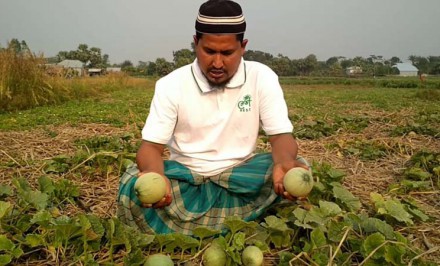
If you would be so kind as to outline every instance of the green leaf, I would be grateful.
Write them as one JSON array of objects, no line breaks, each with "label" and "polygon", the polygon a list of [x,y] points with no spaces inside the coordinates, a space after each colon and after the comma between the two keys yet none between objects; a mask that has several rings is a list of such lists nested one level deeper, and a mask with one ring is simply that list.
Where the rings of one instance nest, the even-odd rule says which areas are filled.
[{"label": "green leaf", "polygon": [[253,222],[249,222],[243,221],[240,217],[236,216],[231,216],[226,218],[224,224],[231,232],[233,234],[246,228],[255,228],[257,225],[257,223]]},{"label": "green leaf", "polygon": [[137,265],[143,265],[145,258],[140,249],[136,249],[135,251],[130,253],[126,256],[124,256],[124,265],[136,266]]},{"label": "green leaf", "polygon": [[0,235],[0,251],[12,251],[15,247],[14,243],[4,235]]},{"label": "green leaf", "polygon": [[36,224],[37,224],[46,228],[50,225],[49,224],[53,221],[53,218],[50,212],[46,210],[42,210],[33,215],[32,219],[30,221],[31,223]]},{"label": "green leaf", "polygon": [[227,257],[227,265],[242,265],[241,256],[240,252],[236,251],[234,247],[230,247],[230,246],[226,248],[225,251],[226,252],[228,256]]},{"label": "green leaf", "polygon": [[375,251],[376,247],[377,248],[385,242],[385,237],[381,234],[379,233],[375,233],[370,235],[363,241],[361,248],[361,252],[364,257],[366,257],[370,255],[373,251],[375,252],[371,257],[374,259],[383,258],[385,253],[385,247],[383,246],[377,250]]},{"label": "green leaf", "polygon": [[328,252],[324,253],[324,249],[322,252],[316,252],[312,254],[312,259],[315,264],[324,266],[328,265],[329,259],[329,257]]},{"label": "green leaf", "polygon": [[43,235],[35,234],[27,234],[25,238],[25,244],[33,248],[39,246],[43,246],[45,243],[44,238],[41,236]]},{"label": "green leaf", "polygon": [[45,193],[49,194],[49,195],[53,193],[55,189],[55,187],[53,183],[52,179],[47,176],[40,176],[38,180],[40,191]]},{"label": "green leaf", "polygon": [[171,234],[157,234],[156,236],[155,234],[155,239],[156,239],[160,247],[161,252],[163,248],[167,245],[173,242],[174,242],[175,239],[173,235]]},{"label": "green leaf", "polygon": [[295,256],[296,255],[290,252],[285,251],[281,251],[279,254],[279,266],[288,266],[291,264],[289,263]]},{"label": "green leaf", "polygon": [[347,221],[338,221],[332,220],[328,223],[327,228],[328,228],[327,233],[328,240],[329,240],[335,243],[339,243],[341,241],[343,237],[345,232],[350,225]]},{"label": "green leaf", "polygon": [[341,208],[336,204],[337,203],[320,200],[319,202],[319,206],[322,211],[323,215],[326,217],[333,217],[341,213],[342,212]]},{"label": "green leaf", "polygon": [[39,191],[28,191],[21,193],[22,198],[29,204],[38,210],[42,210],[46,208],[48,204],[48,195]]},{"label": "green leaf", "polygon": [[19,193],[25,192],[27,191],[31,191],[31,187],[27,179],[23,178],[14,178],[12,181],[12,182],[16,188]]},{"label": "green leaf", "polygon": [[404,179],[406,180],[402,180],[401,185],[405,187],[407,189],[413,190],[414,189],[426,189],[430,187],[431,183],[430,181],[418,181],[408,180]]},{"label": "green leaf", "polygon": [[376,207],[381,208],[383,209],[385,200],[381,194],[375,192],[371,192],[370,194],[370,198]]},{"label": "green leaf", "polygon": [[32,217],[31,216],[30,214],[26,214],[26,213],[21,215],[15,225],[14,225],[16,229],[18,229],[23,233],[27,231],[32,225],[30,221]]},{"label": "green leaf", "polygon": [[0,198],[3,197],[8,196],[12,196],[13,194],[13,192],[12,187],[8,185],[0,184]]},{"label": "green leaf", "polygon": [[393,265],[406,265],[403,261],[403,256],[406,252],[406,248],[401,245],[394,245],[389,244],[385,245],[385,253],[384,257],[387,262],[392,264]]},{"label": "green leaf", "polygon": [[100,219],[94,215],[89,215],[80,214],[78,217],[82,232],[82,237],[84,241],[91,241],[100,240],[104,234],[106,232],[105,231],[104,227],[100,221]]},{"label": "green leaf", "polygon": [[314,228],[310,234],[310,237],[311,241],[314,246],[314,248],[318,248],[323,246],[327,244],[327,241],[324,232],[319,228]]},{"label": "green leaf", "polygon": [[346,175],[343,171],[332,168],[327,171],[328,176],[333,180],[340,182],[341,182]]},{"label": "green leaf", "polygon": [[244,249],[245,245],[245,240],[246,236],[245,233],[241,232],[237,232],[239,233],[234,234],[232,243],[235,249],[236,250],[240,251]]},{"label": "green leaf", "polygon": [[400,222],[403,222],[412,226],[413,222],[412,219],[411,221],[412,215],[408,213],[405,209],[404,205],[399,201],[395,199],[392,199],[386,200],[379,194],[374,192],[369,194],[375,206],[375,208],[378,214],[390,216]]},{"label": "green leaf", "polygon": [[391,216],[397,220],[397,221],[406,223],[406,224],[410,225],[414,224],[411,218],[414,217],[406,211],[403,205],[399,201],[392,199],[385,201],[385,208],[387,212],[387,214]]},{"label": "green leaf", "polygon": [[100,239],[105,233],[105,229],[102,223],[100,218],[95,215],[91,214],[86,215],[86,216],[90,223],[91,227],[91,228],[97,235]]},{"label": "green leaf", "polygon": [[324,225],[325,221],[324,216],[321,212],[320,208],[315,207],[308,211],[300,208],[298,208],[293,212],[297,220],[295,220],[294,224],[300,227],[302,227],[306,229],[312,229],[320,225]]},{"label": "green leaf", "polygon": [[173,242],[175,243],[177,247],[179,247],[183,250],[188,250],[186,249],[194,248],[199,246],[199,241],[196,240],[196,239],[186,235],[179,233],[173,233],[175,241]]},{"label": "green leaf", "polygon": [[0,255],[0,265],[5,265],[9,264],[12,260],[12,256],[8,254],[4,254]]},{"label": "green leaf", "polygon": [[416,208],[412,208],[408,206],[407,205],[407,209],[410,214],[417,219],[422,221],[425,222],[429,220],[429,216],[428,216],[424,213],[418,209]]},{"label": "green leaf", "polygon": [[275,246],[277,248],[285,247],[289,245],[293,231],[293,229],[289,228],[285,222],[285,221],[275,216],[267,216],[265,219],[265,223],[262,223],[262,226],[265,227],[269,234],[269,241],[272,242]]},{"label": "green leaf", "polygon": [[395,236],[393,232],[394,230],[392,226],[388,224],[384,221],[377,218],[371,217],[367,217],[369,218],[362,219],[360,223],[360,225],[362,229],[365,233],[374,233],[379,232],[384,235],[386,239],[393,240],[395,239]]},{"label": "green leaf", "polygon": [[269,229],[281,231],[287,231],[290,229],[285,222],[281,219],[275,216],[271,215],[264,218],[265,221],[264,226]]},{"label": "green leaf", "polygon": [[432,174],[428,172],[421,168],[417,167],[413,167],[405,171],[405,173],[404,173],[407,178],[415,180],[419,180],[423,181],[428,179],[431,178]]},{"label": "green leaf", "polygon": [[22,249],[18,246],[16,246],[10,253],[14,258],[18,258],[22,256],[24,253]]},{"label": "green leaf", "polygon": [[358,211],[362,206],[362,205],[359,199],[354,196],[351,192],[346,189],[339,183],[334,182],[331,184],[334,188],[332,189],[334,197],[339,200],[340,200],[343,205],[347,207],[350,211]]},{"label": "green leaf", "polygon": [[193,235],[201,240],[202,240],[209,237],[217,235],[221,233],[221,230],[216,230],[211,228],[205,227],[198,227],[193,230]]},{"label": "green leaf", "polygon": [[2,201],[0,201],[0,220],[10,212],[11,207],[11,203]]},{"label": "green leaf", "polygon": [[60,247],[73,238],[79,236],[81,231],[81,228],[79,224],[75,222],[75,220],[69,217],[65,216],[60,216],[53,221],[53,228],[55,231],[55,235],[54,246],[56,247]]},{"label": "green leaf", "polygon": [[141,233],[140,238],[138,241],[138,245],[140,248],[144,248],[151,244],[154,240],[155,239],[155,235],[146,234],[142,234]]}]

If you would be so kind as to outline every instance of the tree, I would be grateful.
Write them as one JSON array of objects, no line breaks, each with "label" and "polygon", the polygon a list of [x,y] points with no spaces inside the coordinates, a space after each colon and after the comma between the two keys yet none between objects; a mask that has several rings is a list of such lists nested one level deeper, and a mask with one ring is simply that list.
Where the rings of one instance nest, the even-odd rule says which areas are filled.
[{"label": "tree", "polygon": [[261,63],[266,64],[274,58],[273,55],[261,51],[247,50],[244,55],[243,58],[246,60],[252,61],[256,61]]},{"label": "tree", "polygon": [[400,63],[402,62],[399,57],[393,56],[389,61],[391,65],[397,65],[395,64]]},{"label": "tree", "polygon": [[60,51],[57,55],[60,62],[66,59],[74,60],[78,60],[84,63],[89,65],[89,67],[95,67],[102,68],[108,66],[108,62],[109,56],[105,54],[106,55],[101,55],[101,49],[96,47],[89,48],[87,44],[79,44],[77,50],[65,51]]},{"label": "tree", "polygon": [[170,73],[174,70],[174,66],[173,63],[166,61],[166,59],[164,58],[157,58],[155,63],[156,67],[156,74],[160,76],[164,76]]},{"label": "tree", "polygon": [[22,40],[21,43],[18,39],[14,38],[9,41],[7,45],[7,49],[10,49],[16,53],[14,54],[26,55],[30,55],[31,52],[26,42],[27,41]]},{"label": "tree", "polygon": [[339,63],[339,58],[335,56],[333,57],[329,57],[331,58],[327,59],[326,64],[327,66],[331,66],[335,64]]},{"label": "tree", "polygon": [[318,65],[318,62],[316,56],[313,54],[311,54],[309,55],[303,59],[298,60],[298,68],[300,75],[309,75],[315,70]]},{"label": "tree", "polygon": [[188,49],[182,49],[174,52],[173,50],[173,61],[176,68],[192,63],[195,59],[195,53],[192,51]]},{"label": "tree", "polygon": [[121,68],[123,69],[129,67],[133,67],[133,63],[129,60],[124,60],[120,65]]},{"label": "tree", "polygon": [[440,74],[440,56],[428,56],[427,58],[429,62],[429,71],[428,73],[432,75],[436,75]]},{"label": "tree", "polygon": [[290,59],[287,57],[280,54],[279,53],[278,57],[274,58],[267,62],[267,64],[277,75],[282,76],[289,76],[291,72],[290,65]]},{"label": "tree", "polygon": [[345,69],[354,65],[354,63],[352,59],[345,59],[340,62],[342,63],[340,63],[342,68]]}]

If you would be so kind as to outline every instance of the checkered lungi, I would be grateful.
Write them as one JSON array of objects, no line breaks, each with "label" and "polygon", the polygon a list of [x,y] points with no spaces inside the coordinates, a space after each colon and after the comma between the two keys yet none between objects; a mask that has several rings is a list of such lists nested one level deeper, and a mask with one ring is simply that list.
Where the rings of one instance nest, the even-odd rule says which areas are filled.
[{"label": "checkered lungi", "polygon": [[164,233],[179,232],[190,236],[194,228],[201,226],[209,227],[215,229],[223,229],[223,221],[230,216],[237,216],[246,221],[254,220],[259,216],[273,203],[281,199],[274,191],[272,177],[271,177],[273,165],[271,153],[263,153],[256,155],[247,161],[215,176],[205,177],[190,171],[187,167],[175,161],[164,160],[165,175],[170,179],[172,190],[172,204],[162,209],[143,208],[134,191],[134,186],[138,172],[136,164],[129,167],[121,177],[118,198],[118,217],[125,223],[131,226],[137,227],[142,231],[148,233]]}]

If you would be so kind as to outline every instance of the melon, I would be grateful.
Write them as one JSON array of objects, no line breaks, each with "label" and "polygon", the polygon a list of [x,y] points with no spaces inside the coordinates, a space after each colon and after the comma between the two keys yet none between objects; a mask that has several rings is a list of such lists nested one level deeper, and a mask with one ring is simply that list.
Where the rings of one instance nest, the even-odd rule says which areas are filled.
[{"label": "melon", "polygon": [[159,254],[156,254],[148,256],[144,264],[144,266],[174,266],[174,264],[170,256],[158,253]]},{"label": "melon", "polygon": [[226,265],[227,260],[226,253],[220,246],[216,245],[211,245],[211,246],[207,248],[204,252],[203,257],[203,265],[206,266],[222,266]]},{"label": "melon", "polygon": [[167,184],[163,176],[157,173],[150,172],[141,175],[137,179],[135,183],[134,188],[136,194],[140,201],[145,204],[153,204],[161,200],[166,194]]},{"label": "melon", "polygon": [[294,167],[287,172],[284,177],[283,183],[285,190],[293,196],[298,197],[306,197],[311,191],[313,187],[314,183],[312,175],[310,170],[305,169],[301,167]]},{"label": "melon", "polygon": [[264,257],[262,252],[261,249],[256,246],[250,245],[252,246],[248,246],[243,250],[242,255],[242,259],[243,265],[248,266],[259,266],[263,265]]}]

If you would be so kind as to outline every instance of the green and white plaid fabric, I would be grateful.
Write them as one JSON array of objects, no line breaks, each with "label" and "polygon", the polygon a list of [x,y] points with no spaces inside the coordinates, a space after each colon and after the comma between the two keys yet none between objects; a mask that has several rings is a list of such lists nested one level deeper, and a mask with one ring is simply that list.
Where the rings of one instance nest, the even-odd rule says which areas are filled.
[{"label": "green and white plaid fabric", "polygon": [[164,161],[165,175],[171,180],[172,194],[172,204],[162,209],[142,208],[134,190],[134,186],[138,172],[136,164],[132,165],[121,177],[118,198],[118,217],[125,223],[131,226],[137,227],[142,231],[148,233],[164,233],[179,232],[190,236],[194,227],[205,226],[215,229],[222,229],[224,220],[229,216],[237,216],[246,221],[254,220],[259,216],[272,204],[281,199],[274,191],[271,175],[273,164],[271,153],[256,154],[249,160],[218,175],[207,178],[192,172],[181,164],[175,161],[168,160]]}]

